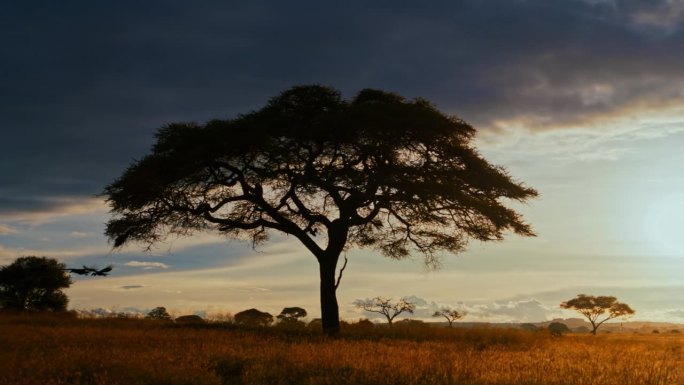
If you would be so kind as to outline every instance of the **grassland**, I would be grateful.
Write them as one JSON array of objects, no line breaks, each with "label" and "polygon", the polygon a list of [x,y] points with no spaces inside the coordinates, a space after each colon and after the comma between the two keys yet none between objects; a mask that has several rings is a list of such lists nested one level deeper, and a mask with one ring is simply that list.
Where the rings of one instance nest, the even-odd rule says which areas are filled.
[{"label": "grassland", "polygon": [[332,340],[307,331],[247,330],[228,325],[185,326],[142,320],[90,320],[47,317],[0,316],[0,384],[24,385],[93,384],[357,384],[597,384],[605,385],[654,384],[684,384],[684,337],[676,334],[644,335],[572,335],[556,338],[545,333],[498,329],[397,328],[391,331],[379,329],[365,330],[348,327],[340,338]]}]

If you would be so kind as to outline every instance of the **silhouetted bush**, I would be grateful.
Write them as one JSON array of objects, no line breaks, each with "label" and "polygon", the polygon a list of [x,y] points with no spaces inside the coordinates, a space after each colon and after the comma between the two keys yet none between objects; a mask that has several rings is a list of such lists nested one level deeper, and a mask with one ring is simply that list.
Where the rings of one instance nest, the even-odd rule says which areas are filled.
[{"label": "silhouetted bush", "polygon": [[185,315],[178,317],[174,320],[176,324],[187,325],[201,325],[206,323],[206,321],[201,317],[197,315]]},{"label": "silhouetted bush", "polygon": [[564,334],[566,333],[570,333],[571,331],[568,327],[568,326],[563,323],[557,322],[551,322],[548,326],[547,328],[551,334],[552,335],[556,337],[560,337]]},{"label": "silhouetted bush", "polygon": [[248,326],[268,326],[272,324],[274,319],[272,315],[266,312],[262,312],[256,309],[252,308],[235,314],[234,319],[235,323],[239,325]]},{"label": "silhouetted bush", "polygon": [[530,323],[524,323],[520,325],[520,329],[527,331],[534,332],[539,331],[540,329],[540,328]]},{"label": "silhouetted bush", "polygon": [[167,311],[165,307],[157,307],[148,312],[148,313],[145,318],[149,319],[158,320],[171,320],[172,318],[168,312]]}]

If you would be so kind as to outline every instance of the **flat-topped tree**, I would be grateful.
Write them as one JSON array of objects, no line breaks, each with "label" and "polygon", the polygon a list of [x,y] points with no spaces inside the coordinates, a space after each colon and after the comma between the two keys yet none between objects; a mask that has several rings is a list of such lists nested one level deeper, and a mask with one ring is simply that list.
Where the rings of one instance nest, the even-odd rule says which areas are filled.
[{"label": "flat-topped tree", "polygon": [[580,294],[575,297],[576,298],[560,303],[561,308],[574,310],[585,316],[592,326],[591,334],[596,335],[598,328],[606,321],[620,317],[627,317],[636,313],[629,305],[619,302],[615,296],[595,296]]},{"label": "flat-topped tree", "polygon": [[363,90],[351,101],[341,99],[339,92],[331,88],[316,85],[294,87],[273,98],[262,109],[227,120],[215,120],[202,125],[187,123],[171,124],[159,130],[151,153],[130,166],[120,178],[105,188],[104,194],[111,208],[112,217],[107,224],[106,233],[117,248],[132,240],[152,245],[170,234],[188,235],[197,231],[215,231],[233,238],[246,238],[257,244],[266,241],[270,230],[293,235],[313,254],[319,264],[321,312],[324,332],[334,336],[339,330],[336,271],[340,253],[351,247],[371,247],[392,258],[404,258],[413,253],[423,254],[428,265],[436,265],[438,252],[462,252],[468,239],[501,240],[506,231],[532,236],[532,231],[519,214],[503,205],[506,200],[524,201],[537,195],[534,190],[512,180],[504,169],[490,164],[477,153],[471,142],[475,132],[473,128],[458,118],[442,113],[423,99],[407,100],[398,95],[376,90]]}]

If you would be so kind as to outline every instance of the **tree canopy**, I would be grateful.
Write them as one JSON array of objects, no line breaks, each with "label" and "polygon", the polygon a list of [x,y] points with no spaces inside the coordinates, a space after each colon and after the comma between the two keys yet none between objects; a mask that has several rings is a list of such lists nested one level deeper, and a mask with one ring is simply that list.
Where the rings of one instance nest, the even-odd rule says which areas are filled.
[{"label": "tree canopy", "polygon": [[377,313],[383,315],[387,320],[389,325],[392,326],[394,319],[399,315],[405,312],[412,314],[415,310],[415,304],[407,299],[402,297],[399,301],[395,302],[390,298],[379,297],[375,297],[371,299],[359,300],[355,301],[355,306],[367,312]]},{"label": "tree canopy", "polygon": [[294,321],[298,320],[307,316],[307,311],[300,307],[287,307],[282,310],[280,314],[278,314],[276,318],[282,321]]},{"label": "tree canopy", "polygon": [[454,322],[459,319],[463,318],[467,314],[463,311],[461,311],[447,307],[443,307],[433,313],[432,317],[444,317],[448,322],[450,327],[452,327]]},{"label": "tree canopy", "polygon": [[268,326],[273,323],[274,317],[270,313],[266,312],[259,311],[258,309],[252,308],[253,309],[248,309],[235,314],[234,319],[235,323],[237,324],[249,326]]},{"label": "tree canopy", "polygon": [[172,318],[165,307],[157,307],[148,312],[145,318],[149,319],[158,320],[168,320],[166,321],[172,320]]},{"label": "tree canopy", "polygon": [[636,313],[630,306],[624,303],[618,302],[616,297],[610,296],[595,296],[580,294],[578,296],[570,300],[561,303],[561,308],[575,310],[586,317],[592,325],[592,334],[596,335],[597,329],[605,322],[611,319],[628,316]]},{"label": "tree canopy", "polygon": [[0,267],[0,308],[17,311],[65,311],[69,300],[62,289],[68,288],[72,282],[69,275],[65,271],[65,265],[52,258],[32,256],[25,256],[17,259],[12,263],[6,266]]},{"label": "tree canopy", "polygon": [[273,98],[261,109],[232,119],[211,121],[205,124],[173,123],[159,129],[151,153],[131,165],[121,177],[105,188],[104,195],[111,208],[112,217],[107,224],[106,233],[117,248],[133,240],[151,245],[171,234],[188,235],[198,231],[216,231],[231,237],[251,240],[255,245],[267,240],[270,230],[293,235],[315,256],[320,266],[322,324],[327,333],[334,334],[340,329],[336,295],[336,268],[341,252],[352,247],[371,247],[391,258],[400,259],[413,254],[422,255],[429,266],[437,266],[441,252],[454,253],[463,251],[469,239],[485,241],[502,240],[507,230],[527,236],[534,234],[518,213],[504,205],[511,200],[523,202],[537,195],[535,190],[513,180],[503,168],[489,163],[478,154],[471,142],[476,130],[459,118],[444,114],[428,101],[421,99],[408,100],[396,94],[370,89],[362,90],[353,100],[343,100],[336,89],[316,85],[294,87]]}]

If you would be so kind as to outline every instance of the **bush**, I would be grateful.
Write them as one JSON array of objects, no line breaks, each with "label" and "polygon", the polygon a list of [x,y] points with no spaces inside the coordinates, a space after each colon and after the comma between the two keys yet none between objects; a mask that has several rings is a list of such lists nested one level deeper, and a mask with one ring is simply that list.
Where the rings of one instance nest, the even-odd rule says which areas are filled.
[{"label": "bush", "polygon": [[571,331],[568,327],[568,326],[563,323],[557,322],[553,322],[549,324],[547,328],[551,334],[552,335],[556,337],[561,337],[562,335],[566,333],[570,333]]}]

